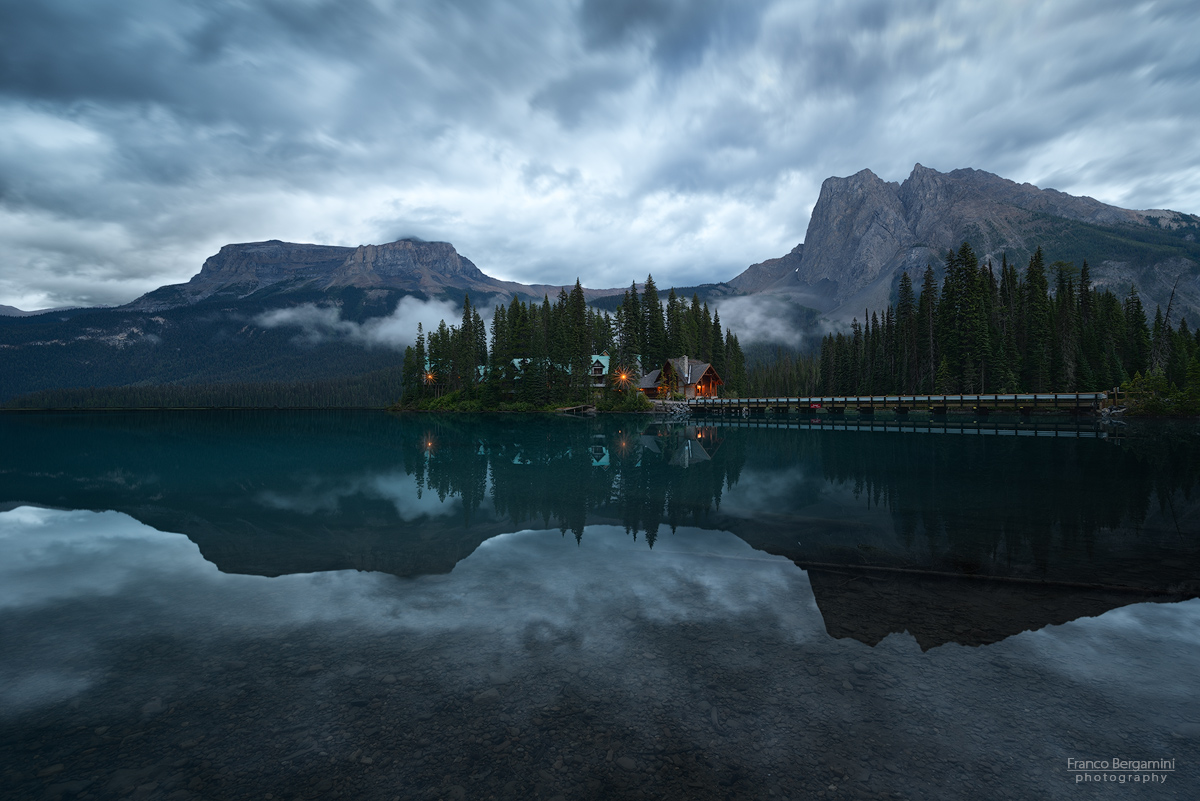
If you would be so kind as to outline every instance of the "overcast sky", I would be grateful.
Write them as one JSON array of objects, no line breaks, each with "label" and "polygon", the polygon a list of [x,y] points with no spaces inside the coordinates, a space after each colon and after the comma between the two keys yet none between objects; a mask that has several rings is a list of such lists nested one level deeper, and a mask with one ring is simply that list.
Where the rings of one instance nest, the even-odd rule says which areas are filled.
[{"label": "overcast sky", "polygon": [[410,236],[449,241],[488,274],[518,281],[618,286],[652,272],[661,287],[730,279],[751,263],[784,254],[802,240],[822,179],[870,168],[887,180],[903,180],[916,162],[944,171],[967,166],[1128,207],[1200,212],[1200,9],[1194,0],[1163,2],[800,2],[633,0],[414,3],[384,0],[0,0],[0,303],[24,307],[123,303],[159,285],[185,281],[224,243],[272,239],[354,245]]}]

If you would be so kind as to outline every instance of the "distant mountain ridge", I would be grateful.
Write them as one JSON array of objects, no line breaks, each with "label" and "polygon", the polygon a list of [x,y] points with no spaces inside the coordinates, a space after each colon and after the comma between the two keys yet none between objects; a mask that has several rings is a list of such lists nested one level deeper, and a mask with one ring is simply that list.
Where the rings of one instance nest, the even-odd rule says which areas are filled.
[{"label": "distant mountain ridge", "polygon": [[945,174],[918,164],[903,183],[884,181],[867,168],[849,177],[829,177],[823,184],[802,245],[787,256],[751,266],[729,283],[743,291],[785,294],[839,318],[868,309],[881,310],[892,300],[901,272],[909,272],[917,285],[927,263],[940,268],[946,252],[967,240],[981,257],[999,263],[1004,253],[1021,268],[1038,245],[1043,247],[1048,263],[1061,259],[1079,265],[1087,259],[1094,284],[1110,287],[1122,297],[1134,282],[1151,309],[1156,303],[1165,307],[1174,282],[1179,279],[1176,307],[1194,317],[1200,310],[1200,217],[1168,210],[1128,210],[1049,189],[1017,183],[983,171],[962,168]]},{"label": "distant mountain ridge", "polygon": [[0,316],[5,317],[27,317],[51,312],[62,311],[69,311],[79,307],[58,307],[45,309],[31,310],[25,310],[12,306],[0,304]]},{"label": "distant mountain ridge", "polygon": [[[160,287],[121,307],[82,309],[0,318],[0,403],[39,390],[121,386],[329,382],[394,368],[400,363],[399,339],[415,333],[416,318],[390,322],[404,333],[366,341],[364,331],[377,331],[382,319],[396,312],[405,297],[461,303],[465,293],[480,307],[517,296],[536,303],[574,285],[521,284],[489,277],[449,243],[404,239],[387,244],[349,247],[269,241],[226,245],[205,261],[199,273],[186,283]],[[625,289],[585,289],[587,301],[612,309]],[[270,313],[305,307],[300,322],[272,323]],[[716,296],[735,293],[727,285],[710,287]]]},{"label": "distant mountain ridge", "polygon": [[[537,301],[572,285],[528,285],[489,277],[450,243],[410,239],[353,247],[268,241],[225,245],[186,283],[161,287],[117,308],[72,309],[0,318],[0,402],[37,390],[77,387],[236,382],[325,381],[394,367],[399,357],[393,349],[371,347],[344,335],[298,337],[299,328],[264,325],[264,313],[307,305],[322,307],[350,329],[395,312],[404,296],[460,302],[466,293],[481,307],[516,296]],[[1004,254],[1021,268],[1039,245],[1047,261],[1089,262],[1093,282],[1124,296],[1135,282],[1151,315],[1156,304],[1165,308],[1173,287],[1177,290],[1174,318],[1200,324],[1200,216],[1165,210],[1132,211],[966,168],[943,174],[918,164],[903,183],[885,182],[869,170],[824,181],[803,242],[787,254],[752,265],[730,281],[676,289],[687,298],[695,291],[712,306],[731,296],[773,295],[806,320],[816,319],[814,309],[837,321],[883,309],[893,300],[900,274],[909,272],[917,285],[927,263],[940,272],[945,252],[968,240],[982,259],[998,263]],[[594,307],[613,310],[626,289],[588,289],[583,294]]]},{"label": "distant mountain ridge", "polygon": [[[391,243],[352,247],[290,243],[277,240],[227,245],[205,261],[199,273],[187,283],[160,287],[121,308],[133,310],[154,311],[191,305],[218,296],[242,298],[271,287],[277,292],[303,289],[323,292],[349,287],[367,290],[394,290],[433,297],[452,296],[459,301],[466,292],[475,296],[514,295],[535,299],[556,295],[563,286],[519,283],[491,278],[448,243],[403,239]],[[620,292],[621,289],[589,290],[585,293],[590,299]]]}]

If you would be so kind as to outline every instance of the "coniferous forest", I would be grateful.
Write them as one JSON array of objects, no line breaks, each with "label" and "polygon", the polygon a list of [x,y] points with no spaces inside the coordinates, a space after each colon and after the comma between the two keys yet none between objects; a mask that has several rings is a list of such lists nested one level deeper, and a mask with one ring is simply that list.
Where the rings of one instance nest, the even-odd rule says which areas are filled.
[{"label": "coniferous forest", "polygon": [[1200,401],[1200,331],[1193,334],[1185,319],[1172,320],[1172,309],[1158,309],[1150,325],[1135,286],[1122,301],[1112,290],[1092,286],[1086,261],[1080,268],[1062,261],[1046,266],[1039,247],[1022,273],[1004,258],[996,271],[990,262],[981,265],[971,246],[965,242],[957,252],[947,253],[944,279],[939,289],[932,266],[926,268],[918,296],[907,273],[901,276],[896,304],[852,322],[849,331],[827,335],[822,341],[819,370],[822,392],[833,395],[904,393],[976,393],[1097,391],[1120,386],[1174,406],[1181,414]]},{"label": "coniferous forest", "polygon": [[403,367],[405,394],[402,405],[408,408],[535,409],[594,400],[591,374],[592,356],[607,353],[610,357],[609,380],[600,392],[599,408],[637,410],[647,405],[638,389],[639,365],[647,371],[661,367],[668,359],[686,355],[710,363],[725,382],[725,393],[744,394],[746,386],[744,356],[736,335],[721,326],[720,317],[694,294],[689,304],[671,289],[664,305],[651,275],[640,293],[634,282],[613,315],[588,307],[579,280],[569,294],[564,288],[554,303],[546,296],[541,303],[527,303],[518,298],[496,308],[488,332],[478,311],[466,296],[460,324],[448,326],[444,320],[431,332],[418,328],[415,345],[406,348]]}]

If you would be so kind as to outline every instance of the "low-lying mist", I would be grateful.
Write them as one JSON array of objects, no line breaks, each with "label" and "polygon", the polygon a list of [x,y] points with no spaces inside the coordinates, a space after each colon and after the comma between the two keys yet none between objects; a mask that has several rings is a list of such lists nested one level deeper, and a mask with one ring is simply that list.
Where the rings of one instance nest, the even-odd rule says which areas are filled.
[{"label": "low-lying mist", "polygon": [[[428,332],[436,329],[440,321],[445,320],[448,325],[457,325],[462,315],[462,305],[446,300],[426,300],[406,295],[391,314],[358,322],[344,318],[339,308],[311,303],[264,312],[254,319],[254,323],[264,328],[298,328],[297,342],[310,345],[339,340],[353,342],[368,348],[379,347],[401,350],[414,342],[418,323]],[[737,335],[742,345],[772,345],[802,352],[814,348],[827,331],[816,311],[783,297],[764,295],[723,298],[713,308],[720,315],[722,326]],[[489,327],[497,303],[504,303],[505,298],[497,298],[489,306],[477,308],[481,317]]]},{"label": "low-lying mist", "polygon": [[[346,340],[367,347],[381,347],[401,350],[414,342],[418,323],[427,331],[436,329],[442,319],[452,326],[461,319],[462,307],[454,302],[441,300],[423,300],[408,295],[400,300],[391,315],[370,318],[361,323],[343,319],[340,308],[309,303],[294,307],[272,310],[259,315],[254,320],[255,324],[269,329],[293,327],[301,329],[296,340],[305,344],[314,345],[333,340]],[[480,313],[490,319],[492,309],[480,309]]]},{"label": "low-lying mist", "polygon": [[750,295],[723,299],[715,306],[720,315],[722,326],[737,335],[742,345],[779,345],[800,351],[815,347],[826,332],[820,325],[816,311],[783,297],[768,295]]}]

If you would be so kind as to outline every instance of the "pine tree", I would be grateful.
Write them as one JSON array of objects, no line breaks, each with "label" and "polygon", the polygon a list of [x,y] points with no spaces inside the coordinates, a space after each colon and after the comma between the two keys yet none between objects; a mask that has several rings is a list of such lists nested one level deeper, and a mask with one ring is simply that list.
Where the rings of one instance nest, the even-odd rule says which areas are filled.
[{"label": "pine tree", "polygon": [[743,397],[747,395],[746,386],[747,379],[745,365],[745,358],[737,336],[727,330],[725,341],[727,360],[726,368],[729,374],[726,387],[726,394],[736,397]]},{"label": "pine tree", "polygon": [[896,311],[897,347],[897,371],[899,378],[896,386],[899,391],[906,393],[916,392],[919,368],[917,354],[917,306],[911,278],[907,272],[903,272],[900,278]]},{"label": "pine tree", "polygon": [[659,365],[665,362],[667,355],[666,331],[662,306],[652,276],[648,275],[645,285],[642,301],[644,319],[645,345],[645,356],[649,364]]},{"label": "pine tree", "polygon": [[721,379],[725,382],[727,369],[725,336],[723,335],[718,311],[714,311],[712,333],[712,357],[711,364],[713,369]]},{"label": "pine tree", "polygon": [[570,400],[587,400],[590,381],[589,377],[591,360],[591,335],[587,320],[587,307],[581,283],[578,278],[565,303],[564,330],[562,334],[569,348],[568,363],[570,370]]},{"label": "pine tree", "polygon": [[683,310],[673,287],[669,291],[666,313],[666,358],[674,358],[684,355],[683,346]]},{"label": "pine tree", "polygon": [[1025,276],[1023,306],[1024,318],[1022,327],[1026,332],[1022,377],[1023,388],[1027,391],[1042,392],[1050,389],[1052,319],[1047,281],[1045,276],[1042,250],[1039,246],[1031,258]]},{"label": "pine tree", "polygon": [[854,317],[851,324],[849,343],[848,366],[850,371],[848,385],[848,393],[857,395],[866,393],[863,384],[863,370],[865,339],[862,324]]},{"label": "pine tree", "polygon": [[834,341],[834,367],[835,379],[833,383],[833,389],[831,394],[841,396],[853,394],[854,368],[852,363],[851,348],[851,340],[842,332],[837,332]]},{"label": "pine tree", "polygon": [[945,275],[937,308],[937,338],[940,360],[946,363],[945,375],[938,378],[939,392],[958,392],[964,369],[967,331],[965,323],[967,298],[963,270],[960,266],[957,254],[952,249],[946,256]]},{"label": "pine tree", "polygon": [[1132,285],[1124,306],[1124,315],[1126,327],[1122,356],[1126,373],[1131,377],[1137,374],[1145,375],[1149,372],[1151,347],[1150,335],[1145,314],[1136,285]]},{"label": "pine tree", "polygon": [[696,355],[703,362],[711,362],[712,356],[712,320],[709,308],[706,302],[702,306],[700,318],[697,322],[697,337],[698,351]]},{"label": "pine tree", "polygon": [[822,390],[825,395],[834,395],[836,391],[836,368],[835,337],[831,334],[823,337],[820,352],[820,370]]},{"label": "pine tree", "polygon": [[1153,373],[1161,370],[1165,362],[1165,356],[1170,330],[1164,322],[1164,318],[1161,307],[1156,305],[1156,311],[1154,320],[1150,330],[1151,351],[1150,368]]},{"label": "pine tree", "polygon": [[403,374],[404,400],[406,404],[412,405],[423,396],[424,382],[424,366],[416,348],[410,345],[406,347],[403,362]]},{"label": "pine tree", "polygon": [[936,372],[939,356],[936,337],[937,305],[937,285],[934,269],[930,263],[925,270],[918,306],[917,323],[918,361],[920,365],[919,391],[933,391],[936,380]]},{"label": "pine tree", "polygon": [[1089,266],[1085,259],[1081,267],[1078,291],[1079,361],[1079,385],[1084,388],[1090,388],[1102,386],[1098,381],[1102,371],[1103,358],[1100,346],[1101,340],[1101,332],[1097,330],[1097,315],[1095,293],[1091,285]]},{"label": "pine tree", "polygon": [[[626,293],[620,308],[619,319],[620,359],[623,364],[631,364],[644,356],[644,347],[641,336],[642,318],[641,305],[635,283]],[[655,368],[648,366],[644,359],[642,365],[643,371],[648,372]]]},{"label": "pine tree", "polygon": [[1096,369],[1100,385],[1105,388],[1121,386],[1132,374],[1127,372],[1123,358],[1127,329],[1123,305],[1112,292],[1107,290],[1096,297],[1096,327],[1100,340],[1097,349],[1100,356],[1100,362]]},{"label": "pine tree", "polygon": [[683,352],[678,355],[698,356],[700,352],[700,326],[702,318],[702,313],[698,294],[694,293],[689,307],[684,315],[682,342]]},{"label": "pine tree", "polygon": [[1054,321],[1052,386],[1057,391],[1078,389],[1079,345],[1078,300],[1071,274],[1073,266],[1064,262],[1056,262],[1056,290],[1052,310]]}]

